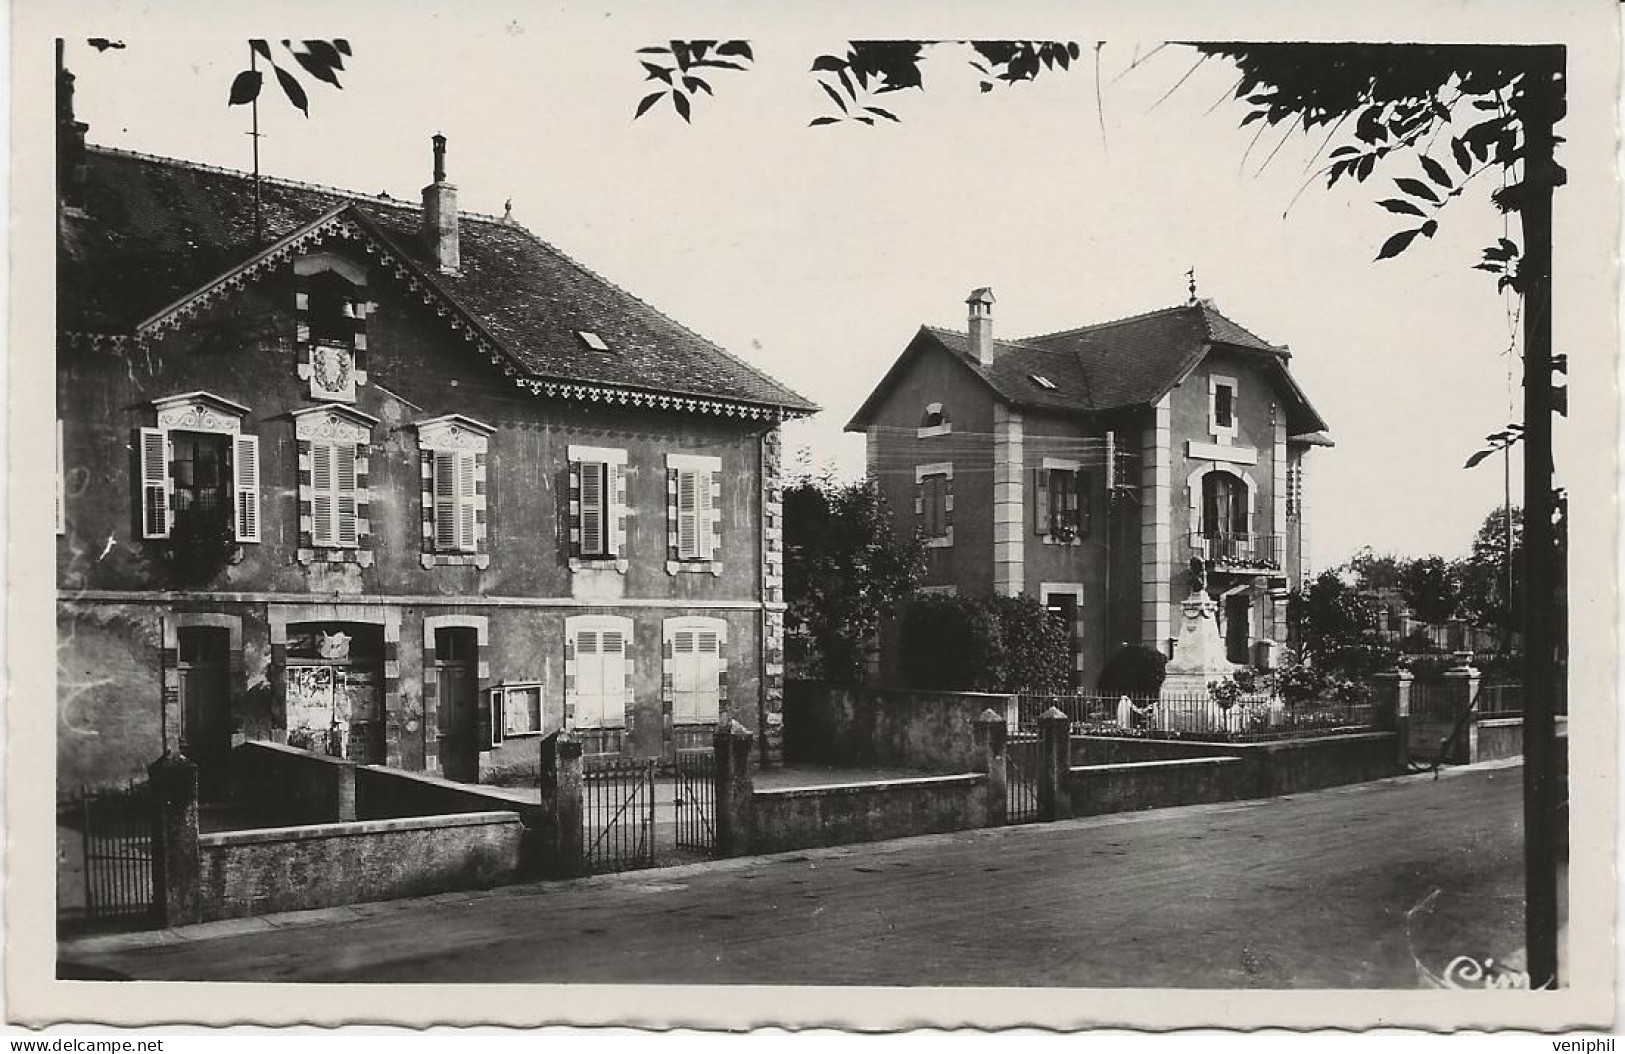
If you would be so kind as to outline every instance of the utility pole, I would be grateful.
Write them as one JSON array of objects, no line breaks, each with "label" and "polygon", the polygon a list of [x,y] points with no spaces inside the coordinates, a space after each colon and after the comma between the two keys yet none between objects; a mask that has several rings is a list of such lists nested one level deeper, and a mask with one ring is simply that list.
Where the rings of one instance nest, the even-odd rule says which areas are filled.
[{"label": "utility pole", "polygon": [[[251,120],[251,133],[253,170],[254,204],[254,245],[256,249],[264,244],[263,218],[260,171],[258,117],[258,91],[250,102]],[[251,43],[250,48],[251,71],[257,73],[257,52]]]}]

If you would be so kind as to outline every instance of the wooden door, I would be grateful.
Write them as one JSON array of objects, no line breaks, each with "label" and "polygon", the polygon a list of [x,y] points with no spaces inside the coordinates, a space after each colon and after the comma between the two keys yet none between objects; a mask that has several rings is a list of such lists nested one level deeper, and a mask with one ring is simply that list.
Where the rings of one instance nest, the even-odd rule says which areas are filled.
[{"label": "wooden door", "polygon": [[476,737],[478,694],[476,636],[472,629],[455,628],[436,630],[434,671],[438,690],[441,768],[445,778],[466,782],[478,782],[478,744]]},{"label": "wooden door", "polygon": [[205,800],[217,800],[225,796],[231,731],[229,685],[229,634],[226,629],[211,627],[183,627],[178,630],[180,695],[182,703],[181,745],[183,754],[199,767],[199,796]]}]

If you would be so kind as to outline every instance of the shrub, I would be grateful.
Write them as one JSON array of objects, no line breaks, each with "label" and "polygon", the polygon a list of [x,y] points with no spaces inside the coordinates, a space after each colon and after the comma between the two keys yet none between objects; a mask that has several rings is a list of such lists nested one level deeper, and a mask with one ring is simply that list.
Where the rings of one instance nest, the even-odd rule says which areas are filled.
[{"label": "shrub", "polygon": [[1142,645],[1125,645],[1108,661],[1098,681],[1098,692],[1113,696],[1127,695],[1137,697],[1155,696],[1159,693],[1166,677],[1167,657],[1155,648]]},{"label": "shrub", "polygon": [[906,606],[899,627],[900,671],[907,685],[923,689],[1000,692],[1065,690],[1071,658],[1068,634],[1035,599],[1027,597],[968,597],[927,595],[917,597]]}]

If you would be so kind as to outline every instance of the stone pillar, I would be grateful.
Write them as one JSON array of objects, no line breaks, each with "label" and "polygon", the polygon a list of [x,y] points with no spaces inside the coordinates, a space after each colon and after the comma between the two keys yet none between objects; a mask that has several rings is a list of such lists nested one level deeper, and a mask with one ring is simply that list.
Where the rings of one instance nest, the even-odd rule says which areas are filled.
[{"label": "stone pillar", "polygon": [[[1444,673],[1444,680],[1448,693],[1450,713],[1457,720],[1461,719],[1476,699],[1480,682],[1480,671],[1471,664],[1472,655],[1470,651],[1455,652],[1456,665]],[[1470,725],[1465,736],[1458,738],[1463,747],[1462,762],[1470,762],[1472,758],[1470,738],[1473,730]]]},{"label": "stone pillar", "polygon": [[994,405],[993,520],[993,570],[995,595],[1019,596],[1025,589],[1024,552],[1024,514],[1026,508],[1023,447],[1023,419],[1019,413],[1011,410],[1001,401]]},{"label": "stone pillar", "polygon": [[1006,749],[1007,729],[1006,718],[989,707],[974,719],[973,731],[976,753],[983,771],[987,774],[985,827],[1003,826],[1007,821],[1007,756]]},{"label": "stone pillar", "polygon": [[760,450],[761,493],[762,603],[760,711],[757,726],[761,730],[760,759],[764,768],[782,765],[782,714],[785,670],[784,641],[785,600],[784,591],[782,441],[778,428],[773,428],[762,436]]},{"label": "stone pillar", "polygon": [[198,823],[198,777],[196,765],[179,754],[167,752],[147,768],[153,808],[153,864],[152,885],[154,914],[160,925],[165,928],[201,922],[201,870]]},{"label": "stone pillar", "polygon": [[1384,718],[1384,724],[1397,734],[1397,762],[1400,770],[1404,771],[1409,766],[1409,714],[1411,685],[1414,679],[1412,674],[1402,668],[1376,674],[1376,679],[1379,685],[1379,708]]},{"label": "stone pillar", "polygon": [[1072,816],[1069,782],[1071,763],[1070,730],[1071,722],[1067,715],[1053,705],[1038,717],[1040,753],[1037,792],[1039,819],[1046,821],[1066,819]]},{"label": "stone pillar", "polygon": [[540,799],[535,824],[543,833],[543,850],[538,869],[550,877],[571,877],[584,872],[584,821],[582,743],[567,730],[561,730],[543,738],[540,747],[539,785]]},{"label": "stone pillar", "polygon": [[750,853],[754,816],[753,781],[751,758],[754,735],[735,721],[719,725],[714,734],[715,768],[715,855],[719,857],[742,856]]}]

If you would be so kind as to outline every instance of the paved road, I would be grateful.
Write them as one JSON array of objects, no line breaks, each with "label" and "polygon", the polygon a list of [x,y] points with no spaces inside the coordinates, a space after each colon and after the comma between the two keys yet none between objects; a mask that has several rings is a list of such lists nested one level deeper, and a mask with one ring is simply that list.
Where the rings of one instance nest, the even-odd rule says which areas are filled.
[{"label": "paved road", "polygon": [[555,982],[1208,987],[1417,987],[1419,959],[1436,969],[1456,953],[1516,960],[1521,954],[1521,770],[1502,766],[1456,771],[1439,780],[1415,777],[1269,801],[1194,807],[847,847],[194,927],[155,935],[100,938],[64,944],[60,955],[76,969],[109,970],[144,979],[334,982]]}]

